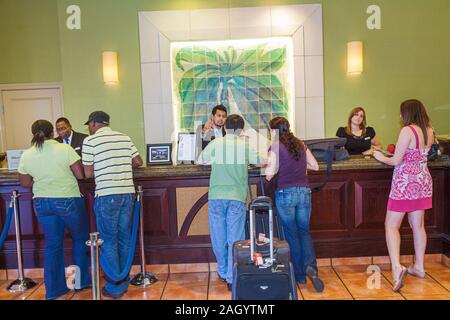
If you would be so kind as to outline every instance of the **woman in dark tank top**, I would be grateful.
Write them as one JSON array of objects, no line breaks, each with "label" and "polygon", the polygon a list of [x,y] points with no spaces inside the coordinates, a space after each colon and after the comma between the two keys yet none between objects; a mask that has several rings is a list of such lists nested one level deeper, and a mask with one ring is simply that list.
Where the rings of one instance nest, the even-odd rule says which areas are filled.
[{"label": "woman in dark tank top", "polygon": [[360,107],[356,107],[351,111],[347,120],[347,125],[344,127],[339,127],[336,133],[336,137],[347,138],[347,142],[345,146],[350,155],[356,155],[361,154],[366,155],[372,155],[373,153],[372,147],[377,150],[381,149],[382,147],[380,140],[376,134],[374,128],[367,126],[366,113],[364,109]]},{"label": "woman in dark tank top", "polygon": [[275,199],[278,215],[282,223],[285,232],[285,236],[290,248],[292,262],[297,283],[305,284],[307,276],[311,280],[315,289],[319,292],[323,291],[324,285],[318,276],[318,270],[313,243],[309,231],[311,207],[311,191],[308,184],[307,169],[318,170],[319,166],[311,152],[302,141],[294,136],[290,129],[290,125],[287,119],[278,117],[271,120],[269,125],[271,129],[272,138],[273,142],[269,150],[269,159],[265,177],[269,181],[278,175]]}]

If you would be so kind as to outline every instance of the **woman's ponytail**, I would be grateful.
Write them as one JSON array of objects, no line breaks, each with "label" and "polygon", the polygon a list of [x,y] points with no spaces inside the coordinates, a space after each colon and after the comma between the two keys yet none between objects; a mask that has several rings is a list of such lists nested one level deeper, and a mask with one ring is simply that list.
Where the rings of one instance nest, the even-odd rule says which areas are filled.
[{"label": "woman's ponytail", "polygon": [[290,129],[290,125],[287,119],[282,117],[277,117],[272,119],[269,124],[270,128],[274,130],[278,130],[279,137],[279,141],[286,147],[289,153],[294,160],[300,160],[302,153],[302,151],[306,150],[306,146],[301,140],[294,136]]},{"label": "woman's ponytail", "polygon": [[38,120],[33,123],[32,128],[32,132],[33,136],[32,141],[31,140],[33,146],[34,146],[39,150],[41,150],[44,143],[46,139],[51,139],[53,135],[53,126],[49,121],[45,120]]}]

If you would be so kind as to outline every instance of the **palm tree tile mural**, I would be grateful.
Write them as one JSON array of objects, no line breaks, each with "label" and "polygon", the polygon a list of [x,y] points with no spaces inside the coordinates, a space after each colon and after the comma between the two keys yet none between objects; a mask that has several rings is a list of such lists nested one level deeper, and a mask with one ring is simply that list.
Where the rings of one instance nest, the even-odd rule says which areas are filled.
[{"label": "palm tree tile mural", "polygon": [[292,71],[292,62],[290,64],[292,39],[288,38],[270,38],[268,39],[178,43],[172,43],[171,47],[173,84],[179,127],[183,131],[193,131],[195,123],[207,121],[213,107],[218,104],[223,104],[228,108],[230,113],[237,113],[242,115],[249,126],[257,130],[262,128],[266,128],[271,118],[278,116],[289,117],[291,88],[288,84],[292,85],[290,78]]}]

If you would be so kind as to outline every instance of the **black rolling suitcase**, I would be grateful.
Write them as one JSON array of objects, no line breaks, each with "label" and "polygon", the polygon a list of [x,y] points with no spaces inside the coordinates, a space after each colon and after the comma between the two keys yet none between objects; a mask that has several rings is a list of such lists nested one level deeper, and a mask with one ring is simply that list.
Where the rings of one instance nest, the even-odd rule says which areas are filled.
[{"label": "black rolling suitcase", "polygon": [[[269,234],[269,214],[267,208],[260,208],[257,215],[255,217],[255,229],[257,234],[262,233]],[[285,240],[284,232],[282,224],[279,222],[278,217],[276,206],[273,206],[273,226],[275,242],[277,239],[281,240]],[[250,230],[249,215],[247,214],[246,218],[245,239],[250,239]],[[260,176],[260,184],[261,194],[266,197],[264,184],[262,176]],[[250,202],[253,200],[251,187],[249,187]]]},{"label": "black rolling suitcase", "polygon": [[[238,241],[233,244],[233,273],[232,296],[232,300],[297,300],[297,296],[296,283],[292,265],[290,259],[289,247],[286,241],[278,240],[274,240],[273,223],[273,208],[271,199],[263,196],[257,198],[250,203],[249,210],[250,240],[244,240]],[[257,246],[255,224],[255,214],[258,209],[267,210],[269,223],[269,243]],[[254,260],[254,252],[261,254],[265,261],[264,265],[255,265]]]}]

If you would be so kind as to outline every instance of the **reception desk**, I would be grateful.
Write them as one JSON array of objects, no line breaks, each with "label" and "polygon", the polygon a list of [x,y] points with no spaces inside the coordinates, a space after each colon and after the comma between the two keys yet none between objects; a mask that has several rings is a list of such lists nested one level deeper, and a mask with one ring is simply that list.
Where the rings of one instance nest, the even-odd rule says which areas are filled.
[{"label": "reception desk", "polygon": [[[384,256],[388,255],[384,235],[384,220],[393,169],[374,160],[354,156],[350,160],[333,163],[333,173],[322,191],[313,193],[312,202],[311,228],[318,258],[332,257]],[[142,185],[144,192],[143,198],[145,241],[145,251],[148,264],[210,262],[215,261],[210,242],[207,214],[207,203],[210,168],[190,165],[158,166],[137,169],[134,173],[135,185]],[[19,186],[17,173],[2,170],[0,174],[0,228],[3,227],[6,211],[12,191],[17,190],[20,194],[19,202],[23,243],[24,267],[29,268],[43,267],[44,238],[42,231],[33,211],[31,190]],[[425,220],[428,237],[427,253],[443,253],[450,256],[450,159],[440,159],[428,164],[433,178],[433,209],[427,211]],[[12,222],[4,247],[0,252],[0,269],[16,268],[16,256],[14,234],[14,226]],[[93,212],[94,184],[92,180],[80,181],[80,188],[84,196],[88,211],[91,232],[95,231],[95,216]],[[402,238],[402,254],[413,254],[413,238],[406,218],[401,230]],[[325,164],[321,163],[319,172],[311,172],[309,177],[312,188],[319,185],[326,179]],[[254,191],[261,195],[258,170],[249,170],[250,180]],[[71,241],[68,235],[65,245],[66,262],[71,264]],[[272,194],[271,186],[266,184],[267,193]],[[135,264],[139,263],[137,246],[135,260]]]}]

